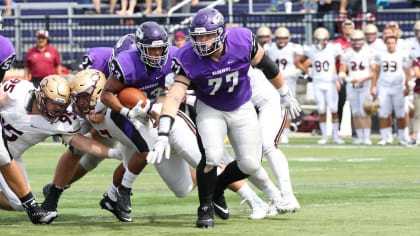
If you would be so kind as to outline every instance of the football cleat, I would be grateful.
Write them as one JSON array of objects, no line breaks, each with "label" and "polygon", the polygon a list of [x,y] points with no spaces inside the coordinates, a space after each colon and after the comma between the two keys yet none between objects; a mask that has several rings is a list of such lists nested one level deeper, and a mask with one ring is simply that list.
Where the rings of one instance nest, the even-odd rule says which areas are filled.
[{"label": "football cleat", "polygon": [[367,138],[368,139],[364,139],[363,142],[363,144],[368,145],[372,145],[372,141],[371,140]]},{"label": "football cleat", "polygon": [[282,135],[280,139],[280,143],[284,144],[288,144],[289,142],[289,140],[287,136],[283,135]]},{"label": "football cleat", "polygon": [[363,139],[359,138],[357,138],[353,140],[353,144],[354,144],[358,145],[363,143]]},{"label": "football cleat", "polygon": [[263,202],[254,200],[255,199],[246,199],[241,202],[241,205],[243,202],[247,202],[252,211],[248,218],[252,220],[255,220],[264,219],[269,211],[269,205]]},{"label": "football cleat", "polygon": [[284,195],[282,198],[281,205],[281,209],[286,212],[289,212],[294,213],[300,210],[301,209],[300,205],[297,200],[293,193],[291,193]]},{"label": "football cleat", "polygon": [[33,199],[26,203],[23,203],[22,205],[28,215],[30,219],[33,224],[50,224],[53,220],[57,218],[57,212],[51,211],[49,211],[42,209],[34,199]]},{"label": "football cleat", "polygon": [[209,228],[214,227],[214,216],[213,211],[214,213],[213,205],[211,204],[207,205],[203,205],[198,208],[198,218],[196,222],[196,226],[199,228]]},{"label": "football cleat", "polygon": [[328,139],[322,139],[317,142],[317,143],[323,145],[328,143]]},{"label": "football cleat", "polygon": [[118,208],[128,213],[131,213],[132,208],[131,207],[131,197],[132,193],[131,192],[131,188],[128,188],[122,185],[121,184],[118,188],[118,196],[117,200]]},{"label": "football cleat", "polygon": [[376,144],[383,146],[387,144],[387,140],[383,140],[383,139],[377,142],[379,143]]},{"label": "football cleat", "polygon": [[127,213],[119,209],[117,205],[117,202],[112,201],[108,196],[106,193],[103,195],[103,199],[100,201],[99,205],[100,203],[101,208],[109,211],[114,214],[115,217],[117,217],[117,219],[123,222],[132,222],[132,220],[131,216]]},{"label": "football cleat", "polygon": [[216,196],[215,194],[213,197],[213,201],[212,203],[214,207],[214,211],[217,216],[224,220],[228,219],[229,217],[229,212],[224,195],[222,195],[224,194]]},{"label": "football cleat", "polygon": [[42,190],[44,197],[45,198],[46,198],[49,192],[49,190],[52,184],[49,183],[45,185],[44,186]]},{"label": "football cleat", "polygon": [[339,138],[336,138],[332,141],[336,144],[345,144],[344,140],[343,140]]}]

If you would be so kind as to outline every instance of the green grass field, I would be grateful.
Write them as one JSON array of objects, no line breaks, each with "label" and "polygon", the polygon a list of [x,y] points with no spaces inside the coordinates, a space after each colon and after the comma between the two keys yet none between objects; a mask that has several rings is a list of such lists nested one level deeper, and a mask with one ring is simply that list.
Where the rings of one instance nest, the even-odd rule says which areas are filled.
[{"label": "green grass field", "polygon": [[[162,182],[152,166],[148,166],[135,183],[132,199],[133,210],[132,214],[134,222],[122,223],[117,221],[112,214],[100,208],[98,202],[109,188],[113,169],[119,163],[115,160],[106,160],[95,170],[63,193],[59,206],[59,217],[50,225],[32,225],[23,212],[0,211],[0,235],[174,235],[290,235],[418,235],[420,231],[420,148],[405,148],[398,146],[383,147],[375,146],[337,145],[318,146],[315,138],[291,138],[291,144],[282,147],[283,152],[288,156],[294,189],[303,209],[295,214],[280,215],[257,221],[251,221],[246,218],[250,212],[246,204],[241,204],[238,196],[230,192],[225,192],[232,217],[224,222],[218,218],[214,229],[195,229],[196,211],[198,199],[196,190],[184,199],[176,199]],[[51,181],[58,158],[65,148],[47,143],[33,148],[24,155],[24,161],[30,177],[32,188],[39,202],[43,201],[41,190],[44,184]],[[262,162],[269,172],[267,162]]]}]

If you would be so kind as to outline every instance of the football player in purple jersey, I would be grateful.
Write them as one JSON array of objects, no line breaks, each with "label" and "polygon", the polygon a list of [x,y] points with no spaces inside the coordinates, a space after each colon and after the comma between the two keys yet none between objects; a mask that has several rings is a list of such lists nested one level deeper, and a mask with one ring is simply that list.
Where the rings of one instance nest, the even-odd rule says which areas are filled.
[{"label": "football player in purple jersey", "polygon": [[[11,156],[7,147],[3,144],[5,143],[3,139],[4,135],[3,124],[0,131],[1,132],[0,139],[0,171],[2,174],[5,181],[16,195],[19,199],[20,203],[27,213],[30,219],[33,224],[50,224],[56,217],[56,213],[46,211],[40,208],[33,195],[24,174],[16,160]],[[7,70],[9,70],[16,56],[15,50],[10,40],[0,35],[0,44],[2,48],[0,51],[0,82],[2,81]],[[0,14],[0,30],[2,30],[2,18]],[[0,192],[0,198],[4,198],[5,196],[3,192]],[[3,98],[1,98],[0,103],[4,104],[5,102]]]},{"label": "football player in purple jersey", "polygon": [[[46,200],[44,202],[43,207],[56,208],[60,197],[63,191],[73,183],[81,178],[88,172],[94,169],[103,160],[87,153],[75,152],[68,150],[61,157],[56,169],[55,175],[52,182],[44,186],[43,191]],[[82,134],[86,134],[90,132],[92,137],[107,146],[113,146],[113,142],[108,139],[104,138],[105,134],[99,134],[89,125],[84,116],[89,114],[93,109],[102,115],[98,116],[93,115],[99,119],[103,119],[103,115],[100,111],[104,110],[106,107],[95,99],[100,97],[100,92],[103,88],[104,81],[91,78],[79,86],[85,86],[86,90],[82,93],[78,90],[81,93],[71,98],[74,100],[73,108],[76,113],[80,116],[83,123],[83,129]],[[109,74],[109,61],[114,57],[123,51],[131,49],[135,46],[135,39],[133,34],[128,34],[121,37],[114,46],[113,48],[99,47],[90,49],[85,53],[81,66],[86,69],[89,68],[98,70],[104,74]],[[80,105],[79,101],[86,101],[86,96],[88,96],[88,103]],[[124,215],[119,218],[125,219],[129,219]],[[118,167],[123,170],[122,164]],[[93,77],[99,78],[99,76],[93,75]],[[75,109],[83,109],[78,111]]]},{"label": "football player in purple jersey", "polygon": [[[264,49],[259,46],[256,38],[249,29],[238,27],[225,29],[224,17],[218,10],[211,8],[205,8],[198,11],[192,20],[189,31],[191,41],[177,52],[172,61],[172,68],[176,75],[172,86],[166,96],[160,117],[158,129],[159,136],[152,153],[148,157],[148,163],[159,163],[163,157],[169,158],[170,150],[168,136],[180,104],[188,87],[193,84],[197,98],[196,102],[198,139],[203,158],[197,168],[197,179],[200,204],[196,226],[200,228],[214,227],[214,217],[213,213],[216,208],[228,211],[224,197],[224,191],[229,184],[247,177],[257,172],[261,167],[262,138],[257,116],[254,106],[251,101],[251,89],[248,71],[251,65],[261,68],[265,75],[279,91],[282,104],[293,112],[300,109],[299,104],[291,97],[290,92],[277,66],[269,57],[264,54]],[[217,167],[221,162],[224,149],[224,138],[227,134],[235,151],[236,160],[228,164],[223,172],[217,177]]]}]

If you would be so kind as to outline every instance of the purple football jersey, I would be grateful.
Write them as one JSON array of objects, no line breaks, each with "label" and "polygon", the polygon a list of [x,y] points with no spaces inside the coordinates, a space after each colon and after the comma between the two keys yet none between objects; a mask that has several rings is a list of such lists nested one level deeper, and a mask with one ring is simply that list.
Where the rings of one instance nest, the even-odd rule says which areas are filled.
[{"label": "purple football jersey", "polygon": [[84,55],[82,65],[84,69],[96,69],[104,73],[106,78],[108,78],[109,74],[109,66],[108,62],[111,57],[113,48],[107,47],[96,47],[88,50]]},{"label": "purple football jersey", "polygon": [[171,68],[171,60],[177,49],[176,47],[170,45],[168,54],[168,58],[165,64],[160,68],[155,68],[152,70],[147,71],[147,66],[141,61],[140,56],[140,52],[136,49],[132,49],[122,52],[116,56],[115,60],[112,61],[112,68],[111,73],[114,75],[128,87],[134,87],[138,88],[144,92],[151,101],[155,101],[160,94],[165,88],[165,77],[170,73],[172,73]]},{"label": "purple football jersey", "polygon": [[252,32],[245,28],[239,27],[229,28],[226,33],[224,55],[217,62],[212,60],[208,57],[200,57],[194,51],[191,42],[183,47],[176,53],[174,63],[181,67],[184,71],[186,76],[190,78],[191,82],[194,86],[197,98],[206,104],[219,110],[226,111],[231,111],[238,108],[249,100],[252,94],[248,72],[251,62],[251,51],[253,47],[252,38]]},{"label": "purple football jersey", "polygon": [[15,50],[13,45],[9,39],[0,35],[0,43],[1,47],[0,54],[0,76],[1,74],[0,82],[3,78],[3,74],[4,76],[5,71],[9,70],[11,66],[14,61],[16,55]]}]

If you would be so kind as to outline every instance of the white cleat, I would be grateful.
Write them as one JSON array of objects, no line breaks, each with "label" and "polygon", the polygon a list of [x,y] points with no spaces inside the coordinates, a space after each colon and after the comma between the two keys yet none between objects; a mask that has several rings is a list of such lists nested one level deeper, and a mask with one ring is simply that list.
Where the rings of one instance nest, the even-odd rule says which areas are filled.
[{"label": "white cleat", "polygon": [[241,201],[241,205],[243,202],[247,202],[247,203],[251,209],[252,213],[247,217],[251,220],[257,220],[264,219],[269,211],[269,207],[271,207],[266,203],[261,201],[257,201],[248,199]]},{"label": "white cleat", "polygon": [[383,146],[387,144],[387,140],[382,140],[384,139],[380,140],[377,144]]},{"label": "white cleat", "polygon": [[301,209],[300,205],[297,200],[293,193],[289,193],[289,194],[284,195],[281,202],[281,208],[284,212],[285,213],[294,213],[300,210]]},{"label": "white cleat", "polygon": [[372,145],[372,141],[369,139],[364,139],[363,142],[363,144],[368,145]]},{"label": "white cleat", "polygon": [[288,144],[289,142],[289,140],[287,136],[281,136],[280,141],[280,143],[284,144]]},{"label": "white cleat", "polygon": [[354,144],[358,145],[363,143],[363,140],[361,138],[357,138],[353,140],[353,144]]},{"label": "white cleat", "polygon": [[345,144],[344,140],[340,139],[341,138],[336,138],[336,140],[335,138],[333,142],[336,144]]},{"label": "white cleat", "polygon": [[393,144],[393,136],[389,136],[386,140],[386,143],[389,144]]},{"label": "white cleat", "polygon": [[328,139],[322,139],[317,142],[317,143],[321,145],[327,144],[328,143]]}]

